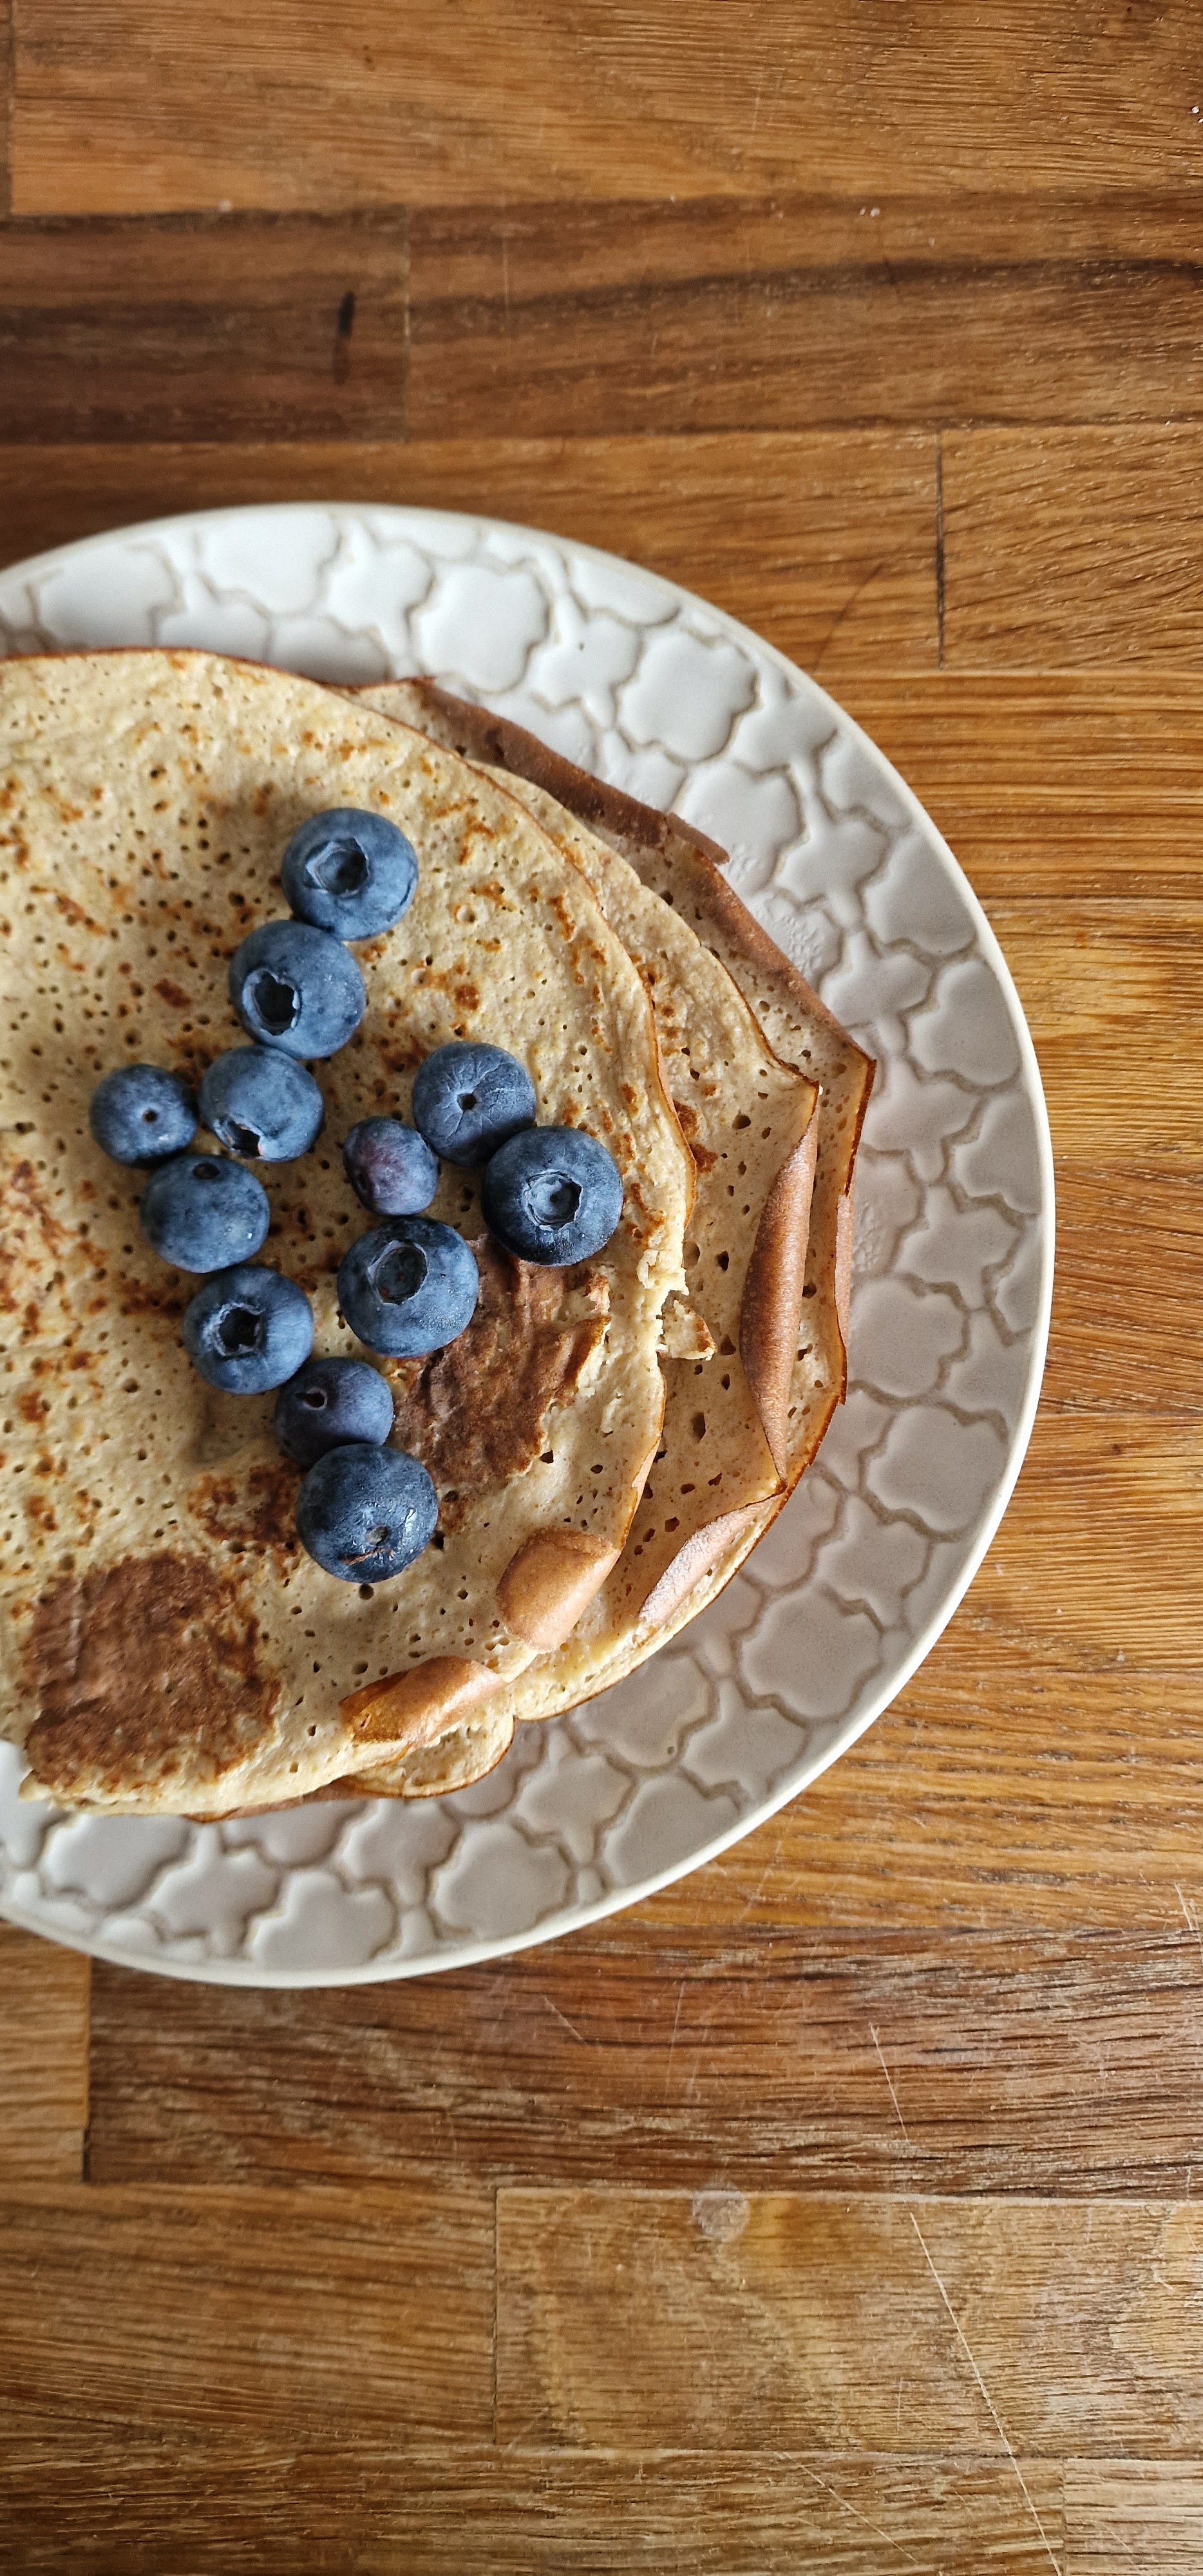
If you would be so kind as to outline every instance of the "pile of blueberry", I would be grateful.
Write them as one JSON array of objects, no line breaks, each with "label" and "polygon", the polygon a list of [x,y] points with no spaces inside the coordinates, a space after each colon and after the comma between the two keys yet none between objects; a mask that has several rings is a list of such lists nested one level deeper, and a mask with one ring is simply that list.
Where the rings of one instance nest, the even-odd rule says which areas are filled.
[{"label": "pile of blueberry", "polygon": [[[292,1161],[315,1144],[325,1105],[306,1063],[332,1056],[355,1032],[366,1008],[363,977],[345,942],[375,937],[401,920],[417,888],[417,859],[409,840],[384,816],[340,808],[314,816],[287,843],[280,874],[293,917],[252,930],[230,961],[229,997],[251,1044],[221,1055],[205,1072],[196,1100],[180,1076],[146,1064],[122,1067],[101,1080],[90,1105],[94,1141],[117,1163],[150,1169],[139,1209],[144,1236],[166,1262],[206,1277],[183,1315],[183,1344],[194,1367],[212,1387],[244,1396],[279,1388],[273,1424],[280,1446],[305,1472],[297,1503],[297,1533],[310,1556],[338,1579],[373,1585],[405,1570],[434,1535],[438,1504],[427,1470],[406,1452],[387,1446],[393,1423],[393,1395],[380,1373],[361,1360],[311,1357],[314,1326],[308,1298],[294,1282],[255,1261],[270,1228],[270,1201],[248,1163]],[[412,1124],[375,1116],[353,1127],[342,1146],[345,1170],[359,1202],[383,1222],[352,1243],[337,1272],[340,1310],[359,1341],[384,1357],[423,1357],[453,1342],[471,1320],[480,1290],[475,1258],[456,1229],[423,1216],[437,1189],[441,1161],[481,1171],[481,1212],[490,1231],[518,1259],[558,1267],[595,1256],[619,1224],[623,1184],[607,1150],[575,1127],[537,1127],[535,1090],[523,1065],[498,1047],[454,1041],[425,1059],[413,1083]],[[223,1156],[190,1150],[200,1123],[228,1150]]]}]

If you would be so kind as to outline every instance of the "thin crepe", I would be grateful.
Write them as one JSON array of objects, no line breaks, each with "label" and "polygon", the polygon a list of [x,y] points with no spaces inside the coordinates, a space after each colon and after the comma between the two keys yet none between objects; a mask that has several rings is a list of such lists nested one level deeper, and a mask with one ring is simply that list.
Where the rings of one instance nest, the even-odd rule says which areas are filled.
[{"label": "thin crepe", "polygon": [[[652,1015],[641,981],[580,876],[512,796],[444,750],[311,683],[205,654],[128,654],[36,658],[0,665],[0,852],[9,931],[0,974],[9,1032],[0,1070],[7,1272],[0,1287],[10,1523],[0,1590],[5,1732],[27,1749],[33,1793],[129,1811],[218,1814],[315,1792],[407,1746],[479,1726],[479,1711],[577,1618],[621,1548],[658,1439],[664,1392],[656,1355],[665,1296],[685,1289],[681,1249],[693,1182],[688,1153],[662,1084]],[[337,1310],[333,1275],[346,1244],[368,1224],[342,1176],[337,1145],[355,1119],[383,1108],[405,1115],[413,1069],[432,1047],[461,1034],[509,1045],[530,1065],[544,1123],[575,1121],[607,1142],[625,1181],[623,1222],[599,1260],[557,1277],[556,1303],[540,1316],[540,1366],[523,1381],[526,1418],[487,1369],[472,1325],[457,1346],[464,1471],[442,1495],[441,1544],[368,1599],[314,1567],[291,1532],[297,1474],[274,1448],[270,1399],[215,1397],[187,1365],[178,1320],[195,1284],[159,1265],[137,1232],[138,1176],[106,1165],[86,1133],[89,1091],[115,1061],[159,1060],[195,1076],[215,1053],[242,1042],[225,997],[225,960],[247,928],[284,910],[277,873],[283,842],[305,816],[337,802],[388,810],[419,849],[420,890],[402,925],[360,948],[369,1012],[352,1043],[320,1070],[328,1126],[312,1155],[266,1174],[274,1221],[263,1255],[311,1294],[320,1352],[355,1348]],[[480,1245],[498,1321],[507,1284],[481,1234],[476,1180],[446,1171],[432,1211]],[[379,1735],[370,1679],[405,1673],[397,1736]]]},{"label": "thin crepe", "polygon": [[[698,834],[585,776],[519,729],[422,681],[385,684],[362,694],[504,776],[583,872],[652,991],[668,1086],[684,1110],[701,1168],[686,1257],[698,1311],[717,1330],[717,1359],[664,1360],[668,1389],[663,1441],[627,1546],[604,1587],[558,1652],[544,1656],[491,1704],[513,1723],[556,1715],[625,1675],[715,1596],[768,1526],[816,1450],[846,1383],[845,1324],[852,1163],[874,1068],[737,901],[719,873],[721,854]],[[726,1170],[713,1151],[750,1129],[770,1091],[789,1071],[819,1109],[811,1122],[796,1091],[793,1130],[778,1088],[755,1175],[741,1174],[738,1198],[728,1206]],[[723,1438],[740,1398],[751,1404],[773,1464],[773,1479],[756,1484],[754,1440]],[[407,1757],[372,1774],[376,1790],[411,1795]],[[690,1125],[689,1099],[708,1112],[705,1134]],[[772,1022],[777,1058],[765,1041],[759,1019]]]}]

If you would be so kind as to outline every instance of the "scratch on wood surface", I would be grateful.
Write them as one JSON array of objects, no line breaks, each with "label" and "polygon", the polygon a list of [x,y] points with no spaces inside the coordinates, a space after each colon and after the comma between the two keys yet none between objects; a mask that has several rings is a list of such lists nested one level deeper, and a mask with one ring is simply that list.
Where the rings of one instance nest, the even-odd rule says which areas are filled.
[{"label": "scratch on wood surface", "polygon": [[833,616],[818,645],[809,656],[810,665],[816,668],[821,663],[829,645],[861,598],[887,566],[883,557],[855,582],[853,588]]},{"label": "scratch on wood surface", "polygon": [[[919,2571],[919,2576],[925,2576],[921,2565],[885,2529],[872,2521],[811,2467],[795,2458],[791,2460],[791,2467],[801,2468],[806,2476],[856,2521],[904,2559],[906,2565]],[[933,2576],[941,2576],[941,2571],[935,2570]]]},{"label": "scratch on wood surface", "polygon": [[584,2036],[548,1994],[544,1991],[542,1999],[549,2011],[560,2021],[574,2039],[583,2045],[589,2045]]},{"label": "scratch on wood surface", "polygon": [[686,1980],[682,1979],[679,1984],[676,2008],[668,2055],[666,2075],[666,2092],[671,2082],[673,2057],[676,2045]]},{"label": "scratch on wood surface", "polygon": [[741,1923],[749,1917],[758,1903],[767,1882],[776,1864],[778,1855],[774,1850],[761,1872],[756,1884],[747,1898],[737,1919]]},{"label": "scratch on wood surface", "polygon": [[1062,2571],[1044,2529],[1004,2426],[991,2398],[970,2347],[954,2311],[913,2211],[910,2211],[911,2223],[943,2304],[972,2371],[977,2385],[1012,2466],[1034,2524],[1057,2576],[1062,2576]]},{"label": "scratch on wood surface", "polygon": [[905,2143],[910,2147],[911,2143],[901,2111],[896,2091],[880,2043],[876,2026],[870,2025],[870,2032]]}]

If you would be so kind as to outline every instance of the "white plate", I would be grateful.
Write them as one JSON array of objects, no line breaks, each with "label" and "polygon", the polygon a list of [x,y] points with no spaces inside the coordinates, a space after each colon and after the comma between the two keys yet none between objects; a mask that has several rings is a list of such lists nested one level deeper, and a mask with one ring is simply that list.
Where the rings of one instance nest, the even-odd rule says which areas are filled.
[{"label": "white plate", "polygon": [[344,683],[423,671],[513,717],[588,769],[699,824],[731,852],[731,883],[880,1064],[858,1167],[850,1396],[796,1497],[720,1600],[632,1680],[551,1726],[523,1728],[501,1767],[473,1790],[439,1802],[330,1805],[216,1827],[173,1820],[80,1818],[17,1801],[20,1757],[0,1746],[0,1909],[9,1919],[114,1961],[222,1983],[299,1986],[379,1979],[462,1965],[552,1937],[633,1903],[720,1852],[814,1780],[892,1700],[940,1634],[984,1554],[1017,1476],[1034,1417],[1047,1337],[1053,1250],[1052,1150],[1037,1063],[1011,978],[982,911],[940,835],[887,761],[827,695],[751,632],[667,582],[590,549],[500,522],[415,510],[329,505],[215,511],[116,532],[47,555],[0,575],[0,651],[127,643],[203,645]]}]

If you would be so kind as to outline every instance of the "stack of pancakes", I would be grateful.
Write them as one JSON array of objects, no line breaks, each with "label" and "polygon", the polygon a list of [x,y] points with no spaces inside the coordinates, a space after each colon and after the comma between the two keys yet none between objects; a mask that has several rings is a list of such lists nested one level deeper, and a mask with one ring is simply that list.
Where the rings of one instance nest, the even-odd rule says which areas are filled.
[{"label": "stack of pancakes", "polygon": [[[0,1731],[26,1748],[29,1793],[94,1808],[216,1816],[315,1795],[432,1795],[468,1784],[500,1759],[518,1722],[565,1711],[629,1673],[720,1590],[795,1486],[843,1393],[852,1167],[873,1068],[735,899],[702,836],[577,772],[520,731],[417,681],[346,695],[203,653],[117,653],[13,661],[0,666],[0,903],[6,916],[0,1110],[4,1468]],[[321,1070],[327,1127],[308,1157],[267,1174],[274,1221],[262,1258],[298,1281],[313,1301],[318,1352],[353,1352],[333,1286],[339,1258],[364,1223],[341,1170],[341,1137],[364,1115],[407,1115],[413,1071],[431,1049],[457,1036],[504,1045],[529,1065],[543,1124],[577,1123],[607,1144],[624,1179],[624,1219],[598,1259],[561,1272],[517,1264],[485,1235],[475,1176],[445,1169],[431,1214],[457,1226],[477,1253],[482,1296],[467,1332],[427,1361],[383,1363],[396,1397],[395,1440],[424,1461],[440,1494],[439,1538],[405,1575],[364,1597],[321,1573],[294,1539],[295,1472],[271,1438],[272,1400],[217,1397],[188,1367],[178,1325],[193,1284],[158,1265],[137,1230],[138,1176],[103,1163],[87,1133],[89,1093],[117,1062],[162,1062],[192,1078],[237,1038],[225,996],[226,959],[247,929],[282,912],[278,858],[300,820],[336,803],[386,811],[416,845],[421,871],[416,902],[393,933],[358,946],[369,1010],[352,1044]]]}]

